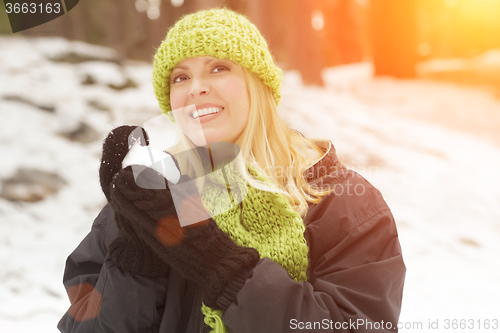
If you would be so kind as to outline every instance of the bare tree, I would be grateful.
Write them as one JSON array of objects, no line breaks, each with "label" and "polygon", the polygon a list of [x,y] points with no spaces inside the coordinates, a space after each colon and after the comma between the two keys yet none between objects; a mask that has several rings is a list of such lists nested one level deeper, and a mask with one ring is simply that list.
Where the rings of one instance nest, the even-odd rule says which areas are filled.
[{"label": "bare tree", "polygon": [[318,85],[323,86],[323,81],[321,75],[321,71],[323,66],[317,37],[314,31],[311,23],[312,19],[312,11],[313,5],[311,0],[294,0],[289,2],[291,8],[291,19],[287,25],[288,27],[289,38],[288,42],[289,66],[300,71],[304,84]]}]

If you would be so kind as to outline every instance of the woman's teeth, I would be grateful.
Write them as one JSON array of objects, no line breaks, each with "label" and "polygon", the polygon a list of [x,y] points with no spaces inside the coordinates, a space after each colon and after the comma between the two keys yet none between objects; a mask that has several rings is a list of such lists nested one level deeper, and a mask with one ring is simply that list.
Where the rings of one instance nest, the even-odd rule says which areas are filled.
[{"label": "woman's teeth", "polygon": [[198,110],[195,110],[193,114],[192,115],[193,118],[196,119],[199,117],[209,114],[212,114],[217,113],[223,110],[223,108],[221,107],[209,107],[211,108],[206,108]]}]

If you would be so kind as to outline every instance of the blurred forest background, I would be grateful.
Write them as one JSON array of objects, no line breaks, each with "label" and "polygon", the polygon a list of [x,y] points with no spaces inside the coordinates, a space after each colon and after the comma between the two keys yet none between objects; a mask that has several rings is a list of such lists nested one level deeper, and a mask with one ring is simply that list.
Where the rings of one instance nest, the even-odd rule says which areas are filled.
[{"label": "blurred forest background", "polygon": [[[282,68],[300,70],[304,84],[322,85],[321,68],[370,60],[374,63],[375,75],[388,75],[400,78],[411,78],[418,75],[416,64],[432,59],[451,58],[470,58],[491,49],[500,47],[500,0],[271,0],[81,0],[76,7],[65,15],[45,24],[21,32],[21,34],[31,36],[62,36],[68,39],[109,46],[117,50],[121,59],[131,59],[149,61],[171,25],[182,15],[202,9],[214,7],[226,7],[247,15],[259,28],[268,41],[273,54]],[[468,72],[467,78],[454,76],[452,80],[477,80],[500,85],[500,75],[487,75],[480,78]],[[0,33],[11,33],[5,11],[1,10]]]},{"label": "blurred forest background", "polygon": [[[227,7],[247,15],[263,33],[279,66],[285,70],[280,111],[289,126],[302,132],[305,136],[331,139],[345,164],[364,176],[382,192],[394,215],[407,267],[401,322],[425,323],[447,319],[497,319],[500,290],[500,143],[500,0],[80,0],[76,7],[53,21],[13,34],[2,0],[0,4],[0,148],[2,159],[0,171],[0,327],[1,333],[57,332],[56,325],[70,305],[61,281],[67,256],[83,238],[106,201],[98,181],[102,141],[111,129],[122,124],[141,124],[160,114],[151,83],[152,57],[170,27],[181,15],[212,7]],[[400,332],[423,332],[409,329]]]}]

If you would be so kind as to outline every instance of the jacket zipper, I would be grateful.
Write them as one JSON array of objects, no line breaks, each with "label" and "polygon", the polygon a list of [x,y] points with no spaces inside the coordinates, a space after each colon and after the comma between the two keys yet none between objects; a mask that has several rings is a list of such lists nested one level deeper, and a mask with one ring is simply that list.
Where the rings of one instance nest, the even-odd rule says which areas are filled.
[{"label": "jacket zipper", "polygon": [[196,312],[197,310],[200,315],[200,318],[199,333],[205,333],[206,329],[206,325],[204,321],[204,315],[201,310],[202,302],[202,294],[200,290],[198,289],[196,293],[195,299],[196,299],[195,303],[194,303],[196,307]]},{"label": "jacket zipper", "polygon": [[201,320],[200,329],[199,333],[204,333],[205,329],[204,316],[202,313]]}]

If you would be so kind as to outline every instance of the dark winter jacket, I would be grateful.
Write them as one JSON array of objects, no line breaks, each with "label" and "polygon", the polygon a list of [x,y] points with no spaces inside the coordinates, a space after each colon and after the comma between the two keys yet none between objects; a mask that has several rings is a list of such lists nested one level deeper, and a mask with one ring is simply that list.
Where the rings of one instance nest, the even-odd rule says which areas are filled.
[{"label": "dark winter jacket", "polygon": [[[323,186],[331,186],[335,189],[318,204],[311,206],[304,220],[309,251],[308,281],[296,282],[283,267],[268,258],[261,258],[247,280],[232,288],[238,290],[235,298],[221,318],[234,333],[277,332],[396,332],[401,306],[405,269],[394,219],[380,192],[353,170],[341,169],[329,174],[317,166],[328,164],[330,158],[336,158],[332,149],[322,160],[310,169],[310,181],[321,179]],[[168,276],[154,279],[132,274],[117,267],[107,256],[108,245],[121,233],[115,224],[113,210],[107,204],[96,219],[89,234],[68,258],[64,275],[64,283],[72,305],[57,326],[61,332],[86,332],[127,333],[158,332],[162,333],[183,332],[208,332],[201,311],[201,295],[196,285],[171,268]]]}]

